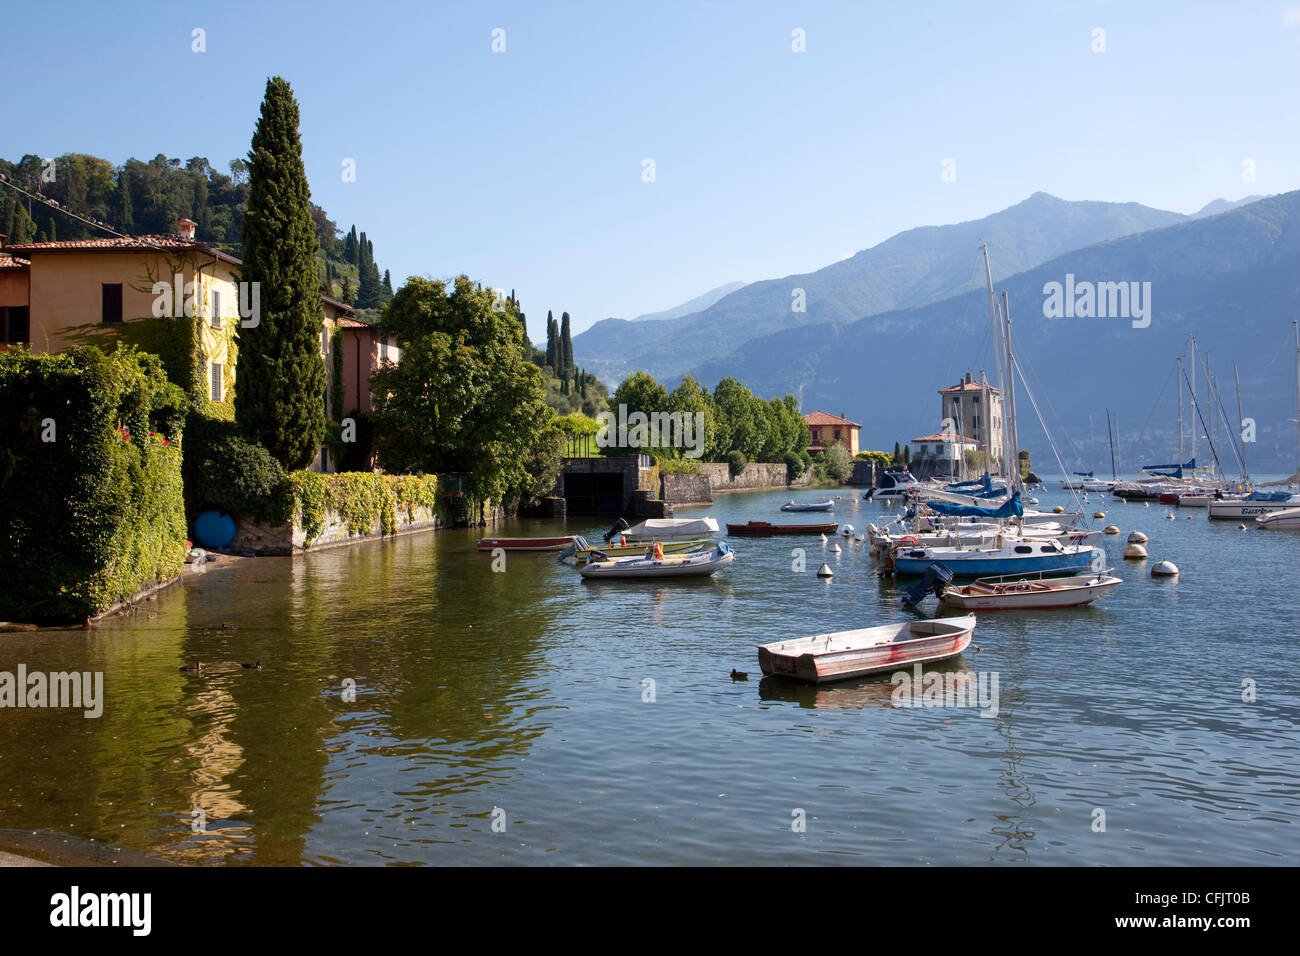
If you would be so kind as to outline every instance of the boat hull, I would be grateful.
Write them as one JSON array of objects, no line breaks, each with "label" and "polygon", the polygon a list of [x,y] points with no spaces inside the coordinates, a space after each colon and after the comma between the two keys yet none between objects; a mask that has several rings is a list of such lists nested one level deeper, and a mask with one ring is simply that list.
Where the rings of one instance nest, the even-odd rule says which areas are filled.
[{"label": "boat hull", "polygon": [[911,555],[908,550],[900,551],[895,559],[895,573],[902,575],[922,575],[933,563],[943,563],[957,577],[987,577],[1011,575],[1047,573],[1052,574],[1083,573],[1093,569],[1098,553],[1095,548],[1088,547],[1074,551],[1057,554],[1014,556],[981,555],[977,552],[970,552],[968,557],[950,554],[924,555]]},{"label": "boat hull", "polygon": [[790,536],[828,534],[834,534],[838,527],[837,523],[802,525],[774,525],[767,522],[752,521],[745,524],[727,524],[727,534],[733,536]]},{"label": "boat hull", "polygon": [[1257,525],[1261,528],[1284,530],[1293,530],[1300,529],[1300,507],[1292,508],[1257,516],[1255,520]]},{"label": "boat hull", "polygon": [[811,683],[821,683],[898,670],[914,665],[943,660],[961,654],[970,644],[976,622],[973,614],[964,617],[910,622],[762,645],[758,647],[759,664],[764,675],[786,677]]},{"label": "boat hull", "polygon": [[780,510],[784,512],[824,512],[832,510],[834,505],[833,501],[828,501],[823,503],[805,504],[787,504],[782,506]]},{"label": "boat hull", "polygon": [[1220,500],[1211,500],[1208,505],[1208,515],[1209,519],[1240,520],[1244,518],[1255,518],[1259,516],[1296,508],[1298,503],[1289,501],[1275,502],[1258,500],[1254,501],[1241,499],[1224,499]]},{"label": "boat hull", "polygon": [[[575,550],[573,557],[579,563],[587,563],[591,551],[598,551],[610,557],[639,557],[644,555],[650,545],[644,544],[608,545]],[[700,553],[711,550],[717,545],[708,539],[700,539],[692,541],[661,542],[665,556]]]},{"label": "boat hull", "polygon": [[580,569],[580,574],[588,580],[643,578],[657,578],[714,575],[735,561],[735,552],[716,548],[710,552],[659,559],[631,558],[615,559],[611,561],[588,563]]},{"label": "boat hull", "polygon": [[476,548],[481,551],[489,551],[499,549],[518,551],[540,551],[561,550],[573,544],[576,536],[564,536],[545,538],[486,538],[480,539]]},{"label": "boat hull", "polygon": [[1084,606],[1110,593],[1123,583],[1121,579],[1105,575],[1081,576],[1017,581],[978,581],[969,585],[946,588],[941,599],[943,606],[969,611],[1015,610],[1040,610]]}]

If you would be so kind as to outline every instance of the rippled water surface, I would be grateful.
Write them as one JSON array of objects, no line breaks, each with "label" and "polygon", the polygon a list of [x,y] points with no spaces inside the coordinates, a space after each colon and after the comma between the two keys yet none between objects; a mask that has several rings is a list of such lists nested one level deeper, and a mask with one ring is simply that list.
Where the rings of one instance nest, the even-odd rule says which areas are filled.
[{"label": "rippled water surface", "polygon": [[[1000,707],[992,719],[975,709],[891,707],[889,676],[813,688],[760,678],[754,645],[779,638],[902,620],[896,584],[879,581],[867,550],[848,544],[837,558],[816,539],[731,539],[739,560],[713,580],[587,582],[551,555],[511,555],[502,574],[473,548],[480,531],[452,531],[219,569],[163,592],[157,601],[94,630],[0,635],[0,670],[103,671],[106,703],[98,720],[62,710],[0,710],[0,829],[87,839],[174,862],[247,864],[716,863],[741,864],[1296,864],[1300,774],[1300,618],[1295,603],[1300,536],[1194,517],[1091,497],[1123,529],[1149,533],[1151,560],[1173,559],[1183,571],[1178,580],[1151,579],[1148,565],[1122,561],[1123,535],[1104,544],[1125,585],[1092,608],[981,615],[971,651],[933,669],[996,672]],[[784,491],[728,495],[706,509],[679,509],[678,515],[780,521]],[[864,529],[883,509],[844,488],[834,518]],[[497,533],[600,532],[608,521],[512,522]],[[202,676],[178,673],[180,663],[203,660]],[[806,548],[806,571],[793,571],[795,547]],[[829,582],[813,576],[823,559],[836,570]],[[1256,701],[1243,703],[1243,681],[1254,681]],[[731,668],[750,671],[748,682],[732,682]],[[1041,493],[1044,508],[1066,495]]]}]

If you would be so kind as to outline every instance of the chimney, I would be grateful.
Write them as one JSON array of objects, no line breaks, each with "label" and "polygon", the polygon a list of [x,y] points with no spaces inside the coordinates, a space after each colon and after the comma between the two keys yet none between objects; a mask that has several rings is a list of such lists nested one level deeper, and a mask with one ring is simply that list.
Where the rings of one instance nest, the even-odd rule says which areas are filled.
[{"label": "chimney", "polygon": [[183,241],[194,241],[197,223],[192,220],[185,218],[181,218],[177,223],[179,235]]},{"label": "chimney", "polygon": [[972,374],[968,371],[965,376],[965,384],[971,384],[973,380],[972,379]]}]

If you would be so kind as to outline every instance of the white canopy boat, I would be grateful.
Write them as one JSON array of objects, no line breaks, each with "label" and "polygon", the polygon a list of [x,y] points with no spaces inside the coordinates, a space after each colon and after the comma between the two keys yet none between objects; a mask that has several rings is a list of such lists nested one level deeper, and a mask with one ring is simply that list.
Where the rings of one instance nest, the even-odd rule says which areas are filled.
[{"label": "white canopy boat", "polygon": [[616,532],[611,536],[625,538],[630,542],[641,542],[687,540],[706,537],[719,533],[719,526],[715,518],[709,517],[694,519],[680,518],[670,518],[648,519],[622,532]]},{"label": "white canopy boat", "polygon": [[917,664],[943,660],[960,654],[969,646],[976,623],[974,615],[890,624],[861,629],[837,632],[758,645],[759,663],[764,675],[778,675],[815,683],[844,679],[885,671],[894,672]]},{"label": "white canopy boat", "polygon": [[1123,580],[1110,574],[1111,568],[1102,573],[1057,577],[1011,575],[976,579],[973,583],[959,586],[950,584],[943,591],[941,602],[945,606],[967,611],[1064,608],[1088,604],[1113,591]]},{"label": "white canopy boat", "polygon": [[658,557],[630,557],[614,558],[605,556],[594,550],[588,554],[588,563],[579,570],[584,578],[598,579],[609,578],[650,578],[713,575],[735,561],[736,554],[724,542],[706,552],[694,552]]}]

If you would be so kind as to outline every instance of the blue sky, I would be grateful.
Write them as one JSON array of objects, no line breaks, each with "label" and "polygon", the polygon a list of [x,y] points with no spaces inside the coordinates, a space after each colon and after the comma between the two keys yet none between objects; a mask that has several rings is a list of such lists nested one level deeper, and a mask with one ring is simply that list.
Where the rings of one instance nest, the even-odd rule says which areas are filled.
[{"label": "blue sky", "polygon": [[[1068,199],[1131,201],[1188,213],[1212,199],[1300,189],[1300,1],[1196,3],[813,3],[221,3],[201,8],[167,4],[44,3],[8,6],[0,46],[10,84],[0,155],[91,153],[110,159],[205,156],[220,168],[246,153],[267,75],[288,77],[300,99],[305,158],[314,197],[345,230],[353,222],[371,235],[378,260],[395,277],[467,273],[487,284],[517,289],[537,339],[547,310],[571,312],[576,332],[600,318],[663,310],[727,281],[764,279],[817,269],[910,227],[979,218],[1043,190]],[[193,28],[206,30],[206,53],[191,51]],[[356,160],[357,182],[342,182],[342,162]],[[792,51],[794,29],[805,30],[806,52]],[[944,159],[955,160],[956,182],[942,181]],[[1093,53],[1094,29],[1105,30],[1105,53]],[[505,30],[505,53],[491,51],[496,28]],[[1254,160],[1255,182],[1242,181],[1245,159]],[[646,158],[655,162],[655,182],[642,181]]]}]

